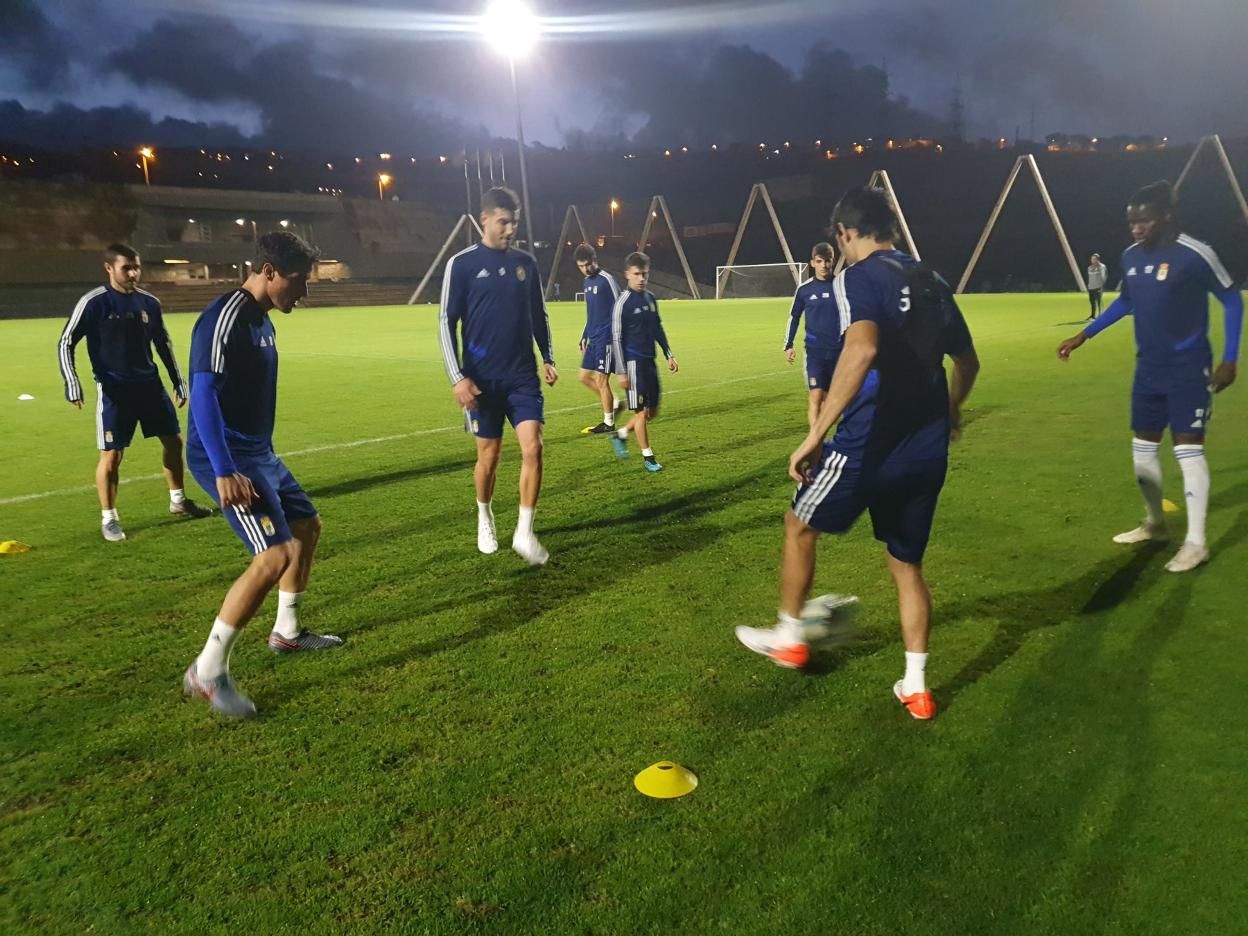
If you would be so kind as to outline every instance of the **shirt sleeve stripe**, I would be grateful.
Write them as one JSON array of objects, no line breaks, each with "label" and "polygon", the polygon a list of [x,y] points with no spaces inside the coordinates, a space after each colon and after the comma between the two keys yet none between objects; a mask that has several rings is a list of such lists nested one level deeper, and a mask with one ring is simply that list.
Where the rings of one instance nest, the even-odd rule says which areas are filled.
[{"label": "shirt sleeve stripe", "polygon": [[74,333],[90,301],[105,292],[104,287],[98,287],[83,295],[76,305],[63,331],[58,344],[58,358],[63,378],[66,382],[67,390],[71,400],[79,400],[83,398],[82,389],[74,368],[72,350]]},{"label": "shirt sleeve stripe", "polygon": [[214,330],[210,351],[210,365],[213,373],[225,374],[225,348],[239,308],[243,301],[246,294],[240,290],[233,295],[225,304],[219,314]]},{"label": "shirt sleeve stripe", "polygon": [[839,313],[841,334],[845,333],[852,322],[851,308],[845,286],[845,279],[847,270],[843,270],[834,280],[833,291]]},{"label": "shirt sleeve stripe", "polygon": [[439,318],[439,339],[447,374],[452,386],[465,378],[460,369],[449,319],[449,302],[455,261],[476,248],[474,247],[461,251],[450,258],[444,270],[441,294]]},{"label": "shirt sleeve stripe", "polygon": [[624,373],[625,360],[622,339],[622,329],[623,307],[627,300],[627,293],[621,293],[614,303],[612,315],[612,341],[613,353],[616,364],[616,373]]},{"label": "shirt sleeve stripe", "polygon": [[1192,250],[1202,257],[1210,268],[1218,281],[1224,289],[1229,288],[1233,285],[1233,280],[1211,246],[1182,233],[1178,238],[1178,242]]}]

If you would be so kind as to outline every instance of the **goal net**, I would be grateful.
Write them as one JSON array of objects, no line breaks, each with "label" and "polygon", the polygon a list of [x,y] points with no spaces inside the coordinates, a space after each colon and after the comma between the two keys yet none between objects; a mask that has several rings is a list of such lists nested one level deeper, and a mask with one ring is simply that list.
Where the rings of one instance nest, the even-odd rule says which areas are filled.
[{"label": "goal net", "polygon": [[803,262],[719,266],[716,270],[716,299],[737,298],[791,297],[806,275],[807,264]]}]

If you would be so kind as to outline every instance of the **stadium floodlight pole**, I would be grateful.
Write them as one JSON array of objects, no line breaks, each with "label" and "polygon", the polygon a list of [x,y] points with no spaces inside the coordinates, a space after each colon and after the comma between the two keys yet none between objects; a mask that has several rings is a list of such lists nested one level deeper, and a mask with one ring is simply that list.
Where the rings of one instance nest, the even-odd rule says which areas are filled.
[{"label": "stadium floodlight pole", "polygon": [[537,40],[540,30],[539,20],[521,0],[495,0],[486,10],[481,20],[481,30],[490,44],[508,58],[515,104],[523,212],[529,252],[536,252],[532,229],[532,215],[528,184],[520,97],[515,62],[517,57],[527,55]]},{"label": "stadium floodlight pole", "polygon": [[143,174],[144,175],[145,185],[150,186],[150,181],[148,164],[149,160],[155,161],[155,156],[154,151],[149,147],[145,146],[140,148],[138,152],[141,158]]},{"label": "stadium floodlight pole", "polygon": [[384,187],[392,181],[392,177],[386,173],[380,173],[377,178],[378,184],[379,200],[384,201]]},{"label": "stadium floodlight pole", "polygon": [[611,220],[611,234],[613,238],[615,235],[615,215],[620,206],[617,200],[613,198],[609,204]]}]

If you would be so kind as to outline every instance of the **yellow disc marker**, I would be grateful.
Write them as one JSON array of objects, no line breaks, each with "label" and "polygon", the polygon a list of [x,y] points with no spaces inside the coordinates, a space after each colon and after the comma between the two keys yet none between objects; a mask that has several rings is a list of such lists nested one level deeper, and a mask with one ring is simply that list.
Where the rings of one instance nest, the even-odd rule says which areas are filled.
[{"label": "yellow disc marker", "polygon": [[671,761],[661,761],[636,774],[633,785],[643,794],[655,798],[675,798],[692,792],[698,784],[697,776],[687,769]]},{"label": "yellow disc marker", "polygon": [[30,551],[31,547],[28,545],[14,540],[0,541],[0,555],[5,554],[16,554]]},{"label": "yellow disc marker", "polygon": [[1163,499],[1162,503],[1163,513],[1177,513],[1181,511],[1178,505],[1169,499]]}]

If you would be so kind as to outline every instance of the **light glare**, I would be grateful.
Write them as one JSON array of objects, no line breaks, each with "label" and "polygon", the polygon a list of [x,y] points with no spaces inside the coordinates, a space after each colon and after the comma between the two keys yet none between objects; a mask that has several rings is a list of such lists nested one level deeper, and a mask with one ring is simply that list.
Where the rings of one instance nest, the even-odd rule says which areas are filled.
[{"label": "light glare", "polygon": [[498,51],[513,58],[520,58],[526,55],[536,43],[540,32],[540,22],[527,5],[519,0],[496,0],[487,7],[480,21],[481,31],[488,43]]}]

